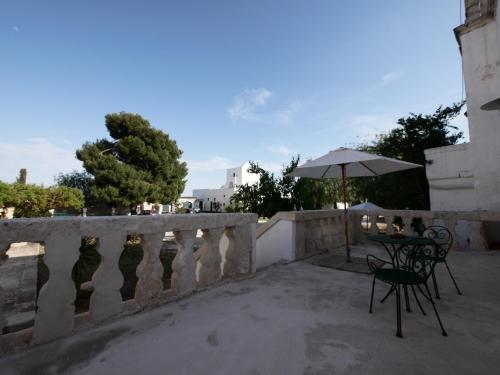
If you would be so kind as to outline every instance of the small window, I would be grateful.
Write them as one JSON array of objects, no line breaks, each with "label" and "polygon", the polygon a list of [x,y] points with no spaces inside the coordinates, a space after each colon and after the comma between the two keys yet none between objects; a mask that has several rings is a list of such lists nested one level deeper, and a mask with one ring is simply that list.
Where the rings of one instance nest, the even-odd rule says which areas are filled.
[{"label": "small window", "polygon": [[233,173],[233,177],[236,177],[236,173]]}]

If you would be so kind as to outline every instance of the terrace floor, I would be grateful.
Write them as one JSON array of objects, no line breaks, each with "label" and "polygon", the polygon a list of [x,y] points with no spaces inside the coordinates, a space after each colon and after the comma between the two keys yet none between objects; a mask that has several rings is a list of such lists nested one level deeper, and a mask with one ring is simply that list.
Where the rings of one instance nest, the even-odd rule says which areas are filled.
[{"label": "terrace floor", "polygon": [[[497,374],[500,354],[500,252],[467,254],[450,254],[450,264],[463,291],[463,296],[457,295],[447,274],[439,271],[438,276],[442,299],[436,302],[449,336],[443,337],[429,303],[423,303],[428,315],[423,317],[412,298],[413,313],[403,312],[403,339],[395,337],[396,312],[394,296],[382,304],[376,302],[373,315],[368,313],[371,279],[369,275],[334,270],[315,266],[305,261],[269,268],[258,273],[255,278],[221,286],[166,305],[112,322],[63,340],[37,347],[0,359],[1,374],[135,374],[242,374],[246,375],[269,374],[438,374]],[[381,298],[388,287],[379,283],[376,289],[376,298]]]}]

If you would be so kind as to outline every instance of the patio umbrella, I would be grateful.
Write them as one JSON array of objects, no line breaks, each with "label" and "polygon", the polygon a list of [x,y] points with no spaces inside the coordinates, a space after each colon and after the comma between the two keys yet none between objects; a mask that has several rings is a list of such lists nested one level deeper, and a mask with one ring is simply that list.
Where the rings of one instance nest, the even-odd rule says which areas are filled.
[{"label": "patio umbrella", "polygon": [[288,176],[303,177],[317,179],[336,178],[341,177],[342,183],[344,210],[344,231],[346,243],[346,247],[347,261],[350,262],[349,234],[348,225],[346,201],[346,177],[368,177],[377,176],[393,172],[419,167],[420,165],[365,152],[355,150],[347,148],[340,148],[329,152],[329,153],[295,168]]},{"label": "patio umbrella", "polygon": [[356,205],[352,206],[348,209],[353,210],[382,210],[383,208],[376,205],[370,202],[366,202]]}]

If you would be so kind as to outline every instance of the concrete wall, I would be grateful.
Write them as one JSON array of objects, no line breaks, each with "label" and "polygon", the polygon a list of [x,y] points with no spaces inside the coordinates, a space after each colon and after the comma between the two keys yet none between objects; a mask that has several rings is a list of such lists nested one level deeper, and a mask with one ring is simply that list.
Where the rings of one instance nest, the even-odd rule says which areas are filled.
[{"label": "concrete wall", "polygon": [[[493,18],[487,14],[462,27],[457,28],[456,33],[459,39],[462,53],[463,71],[467,100],[467,109],[469,122],[470,140],[470,154],[472,161],[471,167],[474,172],[474,184],[476,199],[476,210],[500,210],[500,174],[498,169],[500,165],[500,111],[486,111],[479,109],[483,104],[500,97],[500,16],[500,2],[496,2],[496,18]],[[484,1],[483,9],[495,3],[491,1]]]},{"label": "concrete wall", "polygon": [[467,104],[470,140],[469,144],[426,150],[426,159],[434,163],[426,166],[430,188],[431,210],[487,210],[496,211],[500,210],[500,174],[497,169],[500,164],[500,110],[488,111],[482,110],[481,106],[500,97],[500,3],[496,0],[464,0],[464,7],[466,15],[465,23],[454,30],[459,43],[461,52]]},{"label": "concrete wall", "polygon": [[474,188],[474,177],[471,166],[472,163],[469,143],[456,145],[425,150],[426,162],[426,174],[429,182],[430,194],[431,210],[444,210],[467,211],[476,209],[476,200]]},{"label": "concrete wall", "polygon": [[294,251],[295,247],[295,222],[291,221],[281,220],[274,224],[272,229],[265,232],[257,239],[256,246],[256,251],[257,269],[276,263],[285,261],[288,262],[295,260],[295,255]]}]

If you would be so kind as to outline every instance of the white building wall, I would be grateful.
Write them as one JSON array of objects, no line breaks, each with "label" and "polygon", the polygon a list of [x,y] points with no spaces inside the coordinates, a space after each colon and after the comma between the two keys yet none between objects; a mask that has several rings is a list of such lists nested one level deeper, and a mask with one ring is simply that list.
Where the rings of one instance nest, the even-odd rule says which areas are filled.
[{"label": "white building wall", "polygon": [[476,206],[474,186],[474,177],[471,168],[470,143],[462,144],[425,150],[425,154],[427,163],[426,168],[426,173],[429,183],[431,207],[432,210],[442,210],[465,211],[474,210]]},{"label": "white building wall", "polygon": [[230,204],[230,199],[239,186],[247,184],[251,185],[258,182],[260,176],[247,172],[250,166],[248,162],[238,167],[232,168],[226,170],[226,182],[218,189],[197,189],[193,190],[193,196],[199,200],[197,205],[198,209],[200,206],[199,202],[203,202],[202,207],[202,211],[210,211],[211,202],[220,202],[222,211],[223,211],[226,206]]},{"label": "white building wall", "polygon": [[[486,111],[481,109],[482,105],[500,97],[500,2],[493,0],[465,0],[465,8],[468,12],[465,24],[454,29],[461,47],[463,70],[467,103],[467,113],[469,125],[470,143],[465,145],[458,145],[426,150],[426,159],[433,162],[425,167],[430,187],[431,210],[500,210],[500,111]],[[489,8],[497,10],[494,18],[489,12]]]},{"label": "white building wall", "polygon": [[478,210],[500,210],[500,111],[486,111],[479,109],[483,104],[500,97],[500,16],[500,2],[497,2],[496,19],[481,26],[459,34],[462,50],[463,71],[467,98],[467,107],[471,145],[472,167],[474,172],[475,182],[474,180],[476,206]]}]

